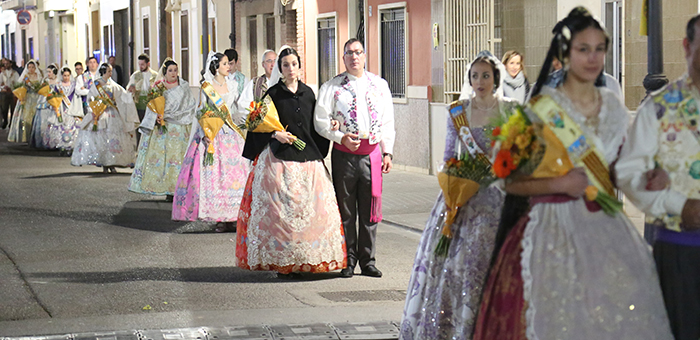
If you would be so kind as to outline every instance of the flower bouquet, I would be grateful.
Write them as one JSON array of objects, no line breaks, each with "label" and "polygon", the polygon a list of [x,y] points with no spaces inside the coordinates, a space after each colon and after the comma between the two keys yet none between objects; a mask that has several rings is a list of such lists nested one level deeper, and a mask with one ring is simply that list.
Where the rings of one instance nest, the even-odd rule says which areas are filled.
[{"label": "flower bouquet", "polygon": [[[493,131],[493,141],[499,151],[496,155],[493,168],[496,176],[502,179],[515,174],[532,178],[549,178],[563,176],[576,166],[584,167],[591,183],[586,189],[585,194],[587,200],[597,202],[606,214],[614,215],[621,210],[622,204],[615,196],[607,165],[602,155],[588,142],[582,131],[553,99],[547,96],[538,96],[532,99],[529,107],[544,123],[534,125],[519,105],[511,114],[507,121]],[[537,129],[538,135],[534,134]]]},{"label": "flower bouquet", "polygon": [[62,91],[60,90],[56,91],[52,90],[47,97],[47,101],[54,109],[56,113],[58,122],[60,123],[64,122],[62,117],[60,108],[63,101],[64,95]]},{"label": "flower bouquet", "polygon": [[451,229],[451,225],[453,224],[459,210],[469,199],[475,195],[481,186],[486,186],[495,180],[491,170],[492,166],[491,163],[483,153],[476,153],[464,152],[458,159],[452,158],[445,162],[438,176],[439,185],[441,187],[447,208],[445,220],[442,230],[442,234],[435,250],[435,254],[442,257],[447,255],[453,237]]},{"label": "flower bouquet", "polygon": [[40,82],[37,82],[33,84],[35,89],[38,94],[44,96],[44,97],[48,97],[51,91],[51,87],[49,86],[48,82],[44,81]]},{"label": "flower bouquet", "polygon": [[208,102],[206,102],[203,107],[198,113],[197,116],[199,123],[203,130],[205,135],[211,142],[208,144],[207,149],[203,158],[203,166],[212,165],[214,160],[213,155],[215,150],[213,145],[213,141],[216,136],[225,123],[225,120],[230,116]]},{"label": "flower bouquet", "polygon": [[93,116],[93,131],[98,131],[98,122],[99,118],[105,111],[108,106],[114,107],[114,103],[107,97],[99,96],[93,98],[88,104],[91,109]]},{"label": "flower bouquet", "polygon": [[12,92],[19,101],[21,106],[22,105],[23,105],[26,99],[27,92],[27,88],[23,82],[19,82],[14,84],[13,83]]},{"label": "flower bouquet", "polygon": [[162,82],[158,82],[149,90],[147,100],[147,107],[157,114],[157,118],[156,123],[161,132],[163,133],[167,132],[167,128],[164,124],[164,114],[165,102],[164,93],[166,89]]},{"label": "flower bouquet", "polygon": [[[273,101],[267,96],[259,101],[252,101],[248,109],[249,113],[244,124],[238,125],[242,129],[247,129],[248,131],[261,133],[278,132],[276,131],[282,132],[286,131],[280,121],[278,112]],[[305,142],[293,135],[295,139],[293,143],[294,147],[300,151],[304,149],[306,145]]]}]

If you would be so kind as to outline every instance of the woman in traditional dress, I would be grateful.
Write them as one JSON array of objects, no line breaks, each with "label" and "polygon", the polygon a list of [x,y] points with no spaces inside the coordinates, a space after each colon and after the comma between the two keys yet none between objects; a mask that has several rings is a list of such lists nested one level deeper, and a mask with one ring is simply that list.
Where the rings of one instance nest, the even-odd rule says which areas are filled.
[{"label": "woman in traditional dress", "polygon": [[[253,168],[247,182],[238,224],[236,256],[237,265],[243,269],[276,271],[282,277],[297,276],[299,272],[328,272],[346,267],[346,251],[340,214],[331,180],[323,161],[329,150],[329,141],[316,133],[314,126],[315,95],[309,87],[299,80],[300,60],[296,50],[284,46],[278,57],[272,77],[275,85],[268,90],[263,99],[268,98],[277,108],[281,125],[289,128],[286,132],[261,133],[249,132],[243,155],[254,161]],[[299,137],[307,145],[301,151],[291,144]],[[278,83],[279,75],[280,69],[283,77]]]},{"label": "woman in traditional dress", "polygon": [[[90,164],[103,167],[103,173],[116,173],[116,167],[133,167],[136,151],[136,144],[135,131],[139,121],[135,105],[131,96],[125,89],[111,79],[112,66],[104,62],[98,69],[99,77],[90,84],[88,97],[92,100],[101,100],[108,105],[102,114],[94,113],[92,108],[88,106],[88,113],[82,121],[78,137],[74,144],[74,149],[71,160],[71,165],[78,166]],[[95,114],[99,114],[96,121]]]},{"label": "woman in traditional dress", "polygon": [[61,150],[61,154],[68,156],[71,154],[74,141],[77,137],[80,130],[79,126],[84,115],[82,107],[82,101],[80,97],[75,94],[75,81],[71,75],[71,68],[65,67],[61,71],[61,79],[56,88],[62,92],[63,96],[62,102],[59,109],[61,113],[62,121],[61,123],[56,115],[51,115],[49,119],[49,126],[48,131],[44,137],[44,143],[50,148],[57,148]]},{"label": "woman in traditional dress", "polygon": [[[441,237],[446,207],[442,192],[438,197],[424,231],[419,245],[407,294],[400,334],[400,339],[470,339],[480,301],[481,293],[492,252],[502,204],[505,194],[497,185],[482,188],[461,208],[452,226],[453,236],[447,256],[436,256],[436,247]],[[491,128],[486,127],[493,118],[505,116],[505,112],[513,108],[515,100],[496,94],[497,87],[502,86],[502,65],[489,51],[482,51],[468,68],[471,97],[449,105],[454,112],[462,112],[468,122],[472,135],[480,149],[489,154]],[[454,158],[460,159],[462,151],[467,152],[468,135],[461,133],[460,115],[454,117],[448,111],[447,128],[444,161]]]},{"label": "woman in traditional dress", "polygon": [[[210,52],[207,61],[207,66],[203,71],[205,81],[201,85],[199,110],[207,104],[215,107],[229,117],[212,140],[208,138],[199,122],[194,120],[190,141],[177,182],[172,213],[172,220],[189,221],[201,220],[217,223],[216,232],[236,231],[233,223],[237,220],[246,180],[250,171],[250,162],[241,156],[245,140],[243,133],[236,125],[243,122],[244,117],[240,116],[235,103],[238,97],[238,82],[227,80],[229,66],[228,59],[223,53]],[[203,165],[209,143],[214,146],[213,164]]]},{"label": "woman in traditional dress", "polygon": [[137,158],[128,189],[134,192],[153,195],[166,195],[168,201],[172,201],[181,167],[188,145],[191,127],[194,120],[197,103],[189,87],[189,83],[178,76],[178,64],[168,57],[159,72],[159,79],[155,82],[154,87],[162,86],[166,89],[163,94],[165,101],[165,108],[163,117],[159,120],[157,113],[148,108],[139,129],[142,135],[139,145]]},{"label": "woman in traditional dress", "polygon": [[[474,339],[484,340],[539,339],[640,339],[671,340],[672,337],[652,256],[644,240],[622,211],[609,215],[596,203],[582,198],[590,180],[583,168],[576,168],[557,178],[508,177],[504,188],[508,193],[530,197],[530,208],[507,235],[489,275],[475,329]],[[577,7],[554,28],[555,34],[530,102],[555,108],[560,114],[549,116],[549,112],[526,110],[533,124],[549,124],[557,139],[579,129],[586,141],[589,147],[597,149],[602,157],[598,168],[614,162],[625,137],[629,120],[626,109],[618,97],[606,88],[595,88],[595,82],[602,72],[609,40],[601,24],[583,7]],[[563,63],[567,71],[564,82],[556,88],[543,87],[555,54]],[[597,180],[609,183],[608,172],[596,171]],[[547,117],[544,123],[540,117]]]},{"label": "woman in traditional dress", "polygon": [[517,100],[517,102],[521,104],[525,103],[530,92],[530,84],[527,78],[524,67],[524,57],[517,51],[512,50],[505,53],[502,60],[503,63],[507,72],[504,76],[504,82],[503,91],[505,96]]},{"label": "woman in traditional dress", "polygon": [[[30,135],[29,146],[38,149],[55,149],[56,147],[49,146],[46,139],[51,122],[51,118],[56,116],[56,113],[54,109],[48,102],[46,96],[41,95],[38,100],[35,114],[32,125],[32,131]],[[59,81],[58,78],[58,65],[52,64],[47,67],[46,77],[42,80],[54,91],[57,90]]]},{"label": "woman in traditional dress", "polygon": [[29,141],[32,128],[32,123],[36,112],[37,102],[41,96],[36,92],[35,87],[43,78],[41,73],[38,69],[35,60],[30,60],[25,66],[24,70],[18,80],[27,86],[27,91],[25,99],[23,103],[18,101],[12,116],[12,120],[8,137],[8,141],[12,142],[25,143]]}]

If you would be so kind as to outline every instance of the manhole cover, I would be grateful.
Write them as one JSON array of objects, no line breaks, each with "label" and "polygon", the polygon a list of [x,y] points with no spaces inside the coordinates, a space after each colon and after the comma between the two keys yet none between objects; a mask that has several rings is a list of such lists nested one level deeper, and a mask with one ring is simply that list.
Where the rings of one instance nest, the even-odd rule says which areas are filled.
[{"label": "manhole cover", "polygon": [[406,296],[406,290],[365,290],[363,291],[347,291],[323,292],[317,293],[322,297],[334,302],[352,302],[375,301],[404,301]]}]

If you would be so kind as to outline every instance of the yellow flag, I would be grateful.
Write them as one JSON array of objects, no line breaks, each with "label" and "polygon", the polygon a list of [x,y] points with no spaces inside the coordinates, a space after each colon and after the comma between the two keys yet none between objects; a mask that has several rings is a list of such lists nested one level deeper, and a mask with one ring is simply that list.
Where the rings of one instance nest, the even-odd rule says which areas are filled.
[{"label": "yellow flag", "polygon": [[642,36],[647,36],[648,34],[648,0],[643,0],[642,3],[642,12],[641,17],[639,34]]}]

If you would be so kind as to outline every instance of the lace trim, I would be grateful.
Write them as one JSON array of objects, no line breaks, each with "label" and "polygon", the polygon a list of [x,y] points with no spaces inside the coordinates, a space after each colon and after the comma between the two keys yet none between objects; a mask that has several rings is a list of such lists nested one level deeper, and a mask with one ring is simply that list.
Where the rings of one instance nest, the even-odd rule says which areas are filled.
[{"label": "lace trim", "polygon": [[526,226],[521,243],[522,248],[521,259],[521,274],[523,282],[523,298],[527,306],[526,313],[526,335],[529,340],[539,340],[535,329],[534,320],[537,311],[535,305],[531,302],[533,277],[530,266],[532,253],[534,248],[533,239],[534,230],[540,223],[539,213],[537,208],[533,207],[528,215],[529,220]]},{"label": "lace trim", "polygon": [[586,119],[576,108],[571,100],[560,91],[544,86],[542,92],[545,94],[552,96],[564,109],[576,123],[580,125],[585,134],[590,137],[596,137],[599,147],[604,154],[607,162],[612,163],[618,156],[617,151],[625,138],[629,120],[627,110],[622,104],[619,98],[612,92],[605,88],[597,88],[600,92],[602,102],[599,117],[598,134],[585,124]]}]

